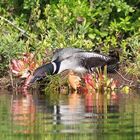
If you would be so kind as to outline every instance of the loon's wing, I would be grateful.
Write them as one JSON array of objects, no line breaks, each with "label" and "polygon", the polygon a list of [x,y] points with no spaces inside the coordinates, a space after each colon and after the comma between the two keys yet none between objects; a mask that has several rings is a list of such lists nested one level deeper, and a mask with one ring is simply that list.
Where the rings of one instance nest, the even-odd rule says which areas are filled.
[{"label": "loon's wing", "polygon": [[74,54],[76,53],[83,52],[85,51],[79,48],[72,48],[68,47],[68,48],[59,49],[55,51],[53,55],[52,60],[53,61],[58,60],[56,61],[61,61],[70,57]]},{"label": "loon's wing", "polygon": [[118,60],[115,58],[108,56],[100,54],[98,54],[94,52],[80,52],[82,53],[77,53],[73,54],[75,55],[75,60],[78,59],[80,60],[78,65],[82,65],[80,66],[83,67],[88,70],[93,70],[97,67],[102,67],[106,65],[109,66],[114,65],[118,63]]}]

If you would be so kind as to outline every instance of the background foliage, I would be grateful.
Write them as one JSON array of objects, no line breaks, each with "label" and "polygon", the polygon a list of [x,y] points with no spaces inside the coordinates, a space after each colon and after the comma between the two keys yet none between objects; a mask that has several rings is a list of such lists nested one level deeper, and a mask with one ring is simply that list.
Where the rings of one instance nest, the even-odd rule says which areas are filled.
[{"label": "background foliage", "polygon": [[[115,49],[119,50],[120,54],[121,61],[134,66],[133,73],[131,67],[127,67],[127,71],[136,75],[139,75],[139,67],[140,59],[139,50],[140,44],[139,40],[140,24],[140,1],[136,0],[88,0],[46,0],[1,0],[0,5],[0,15],[6,19],[12,22],[15,26],[10,24],[2,18],[0,18],[0,32],[1,36],[0,41],[0,73],[6,72],[6,68],[8,68],[9,61],[14,58],[20,57],[23,52],[37,52],[36,58],[39,61],[46,57],[46,50],[53,50],[57,48],[68,47],[72,47],[83,48],[87,50],[93,50],[100,51],[104,53],[108,53],[110,49]],[[14,27],[20,27],[24,31],[20,31]]]}]

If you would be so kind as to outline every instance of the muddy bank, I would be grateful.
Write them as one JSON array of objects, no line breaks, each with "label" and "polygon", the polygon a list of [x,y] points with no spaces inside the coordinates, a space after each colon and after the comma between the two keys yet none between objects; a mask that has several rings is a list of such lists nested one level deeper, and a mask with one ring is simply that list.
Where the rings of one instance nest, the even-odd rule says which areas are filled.
[{"label": "muddy bank", "polygon": [[0,79],[0,89],[9,89],[11,87],[12,88],[11,84],[12,85],[11,83],[10,76],[6,76],[1,78]]}]

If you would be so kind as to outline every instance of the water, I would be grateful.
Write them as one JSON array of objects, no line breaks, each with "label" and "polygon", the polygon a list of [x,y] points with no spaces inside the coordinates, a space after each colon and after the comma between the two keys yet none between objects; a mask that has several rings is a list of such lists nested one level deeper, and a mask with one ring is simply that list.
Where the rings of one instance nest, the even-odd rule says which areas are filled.
[{"label": "water", "polygon": [[39,93],[30,94],[25,97],[19,94],[13,94],[7,91],[0,91],[0,139],[3,140],[60,140],[140,140],[140,97],[139,93],[133,92],[129,94],[125,94],[121,93],[110,95],[105,95],[96,93],[92,94],[79,94],[73,93],[68,95],[66,94],[56,94],[49,96],[40,95]]}]

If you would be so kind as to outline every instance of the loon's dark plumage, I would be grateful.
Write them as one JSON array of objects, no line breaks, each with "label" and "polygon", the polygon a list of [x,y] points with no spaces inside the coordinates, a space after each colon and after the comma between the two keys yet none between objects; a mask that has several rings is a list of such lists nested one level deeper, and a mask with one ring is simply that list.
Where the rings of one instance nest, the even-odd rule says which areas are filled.
[{"label": "loon's dark plumage", "polygon": [[114,57],[112,57],[100,54],[93,52],[87,52],[81,49],[71,48],[66,48],[59,50],[54,53],[52,60],[53,61],[36,69],[30,82],[28,83],[32,83],[35,81],[39,78],[45,77],[48,73],[49,75],[58,74],[66,70],[71,70],[75,72],[83,74],[84,73],[92,72],[98,67],[102,67],[106,65],[109,66],[114,65],[118,63],[118,60]]}]

